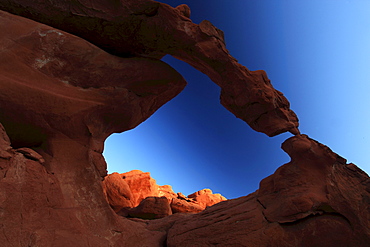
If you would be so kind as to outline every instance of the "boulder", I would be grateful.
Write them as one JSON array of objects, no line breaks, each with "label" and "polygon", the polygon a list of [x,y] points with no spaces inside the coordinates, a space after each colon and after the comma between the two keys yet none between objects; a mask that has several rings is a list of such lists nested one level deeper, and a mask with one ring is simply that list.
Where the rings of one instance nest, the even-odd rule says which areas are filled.
[{"label": "boulder", "polygon": [[168,216],[172,214],[172,211],[169,203],[167,198],[165,197],[148,197],[143,200],[142,200],[138,206],[132,209],[127,213],[131,217],[146,219],[157,219],[162,218]]},{"label": "boulder", "polygon": [[170,205],[173,213],[198,213],[204,210],[206,208],[202,205],[198,204],[198,203],[183,199],[173,198]]},{"label": "boulder", "polygon": [[213,194],[212,190],[208,189],[203,189],[188,196],[188,197],[193,199],[203,207],[206,208],[206,207],[211,206],[222,201],[227,200],[227,199],[220,194]]},{"label": "boulder", "polygon": [[123,176],[117,173],[107,175],[104,179],[103,183],[103,187],[108,203],[109,201],[109,204],[115,212],[119,212],[122,208],[131,208],[133,207],[133,203],[134,197],[130,188],[126,181],[121,177]]},{"label": "boulder", "polygon": [[139,170],[134,170],[126,173],[122,173],[121,175],[123,179],[128,185],[132,193],[133,197],[133,207],[135,207],[139,205],[145,198],[150,197],[159,197],[159,185],[157,185],[155,180],[151,177],[149,172],[143,172]]}]

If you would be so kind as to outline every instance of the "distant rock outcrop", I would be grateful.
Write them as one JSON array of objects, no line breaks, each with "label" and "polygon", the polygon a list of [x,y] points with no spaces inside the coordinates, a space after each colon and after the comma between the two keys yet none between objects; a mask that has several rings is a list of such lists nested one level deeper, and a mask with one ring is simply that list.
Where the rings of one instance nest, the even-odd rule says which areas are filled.
[{"label": "distant rock outcrop", "polygon": [[[0,61],[0,243],[5,247],[41,246],[118,247],[167,246],[171,247],[192,246],[345,246],[368,247],[370,242],[370,180],[367,174],[334,153],[327,147],[298,132],[298,120],[285,97],[273,87],[264,71],[250,71],[231,57],[226,49],[222,32],[206,20],[197,25],[189,20],[190,10],[185,4],[175,8],[150,0],[95,0],[89,1],[2,0],[0,5]],[[169,186],[158,186],[148,173],[137,171],[107,176],[105,160],[102,154],[105,139],[113,133],[132,129],[144,121],[185,87],[186,82],[174,69],[159,60],[164,54],[170,54],[188,63],[209,76],[221,89],[221,103],[255,130],[271,136],[288,131],[296,135],[283,143],[282,148],[291,156],[291,161],[261,182],[259,190],[248,196],[213,204],[224,198],[206,189],[185,197],[182,193],[175,194]]]},{"label": "distant rock outcrop", "polygon": [[108,202],[114,211],[123,216],[143,218],[161,218],[176,213],[197,213],[205,209],[206,207],[211,206],[227,199],[220,194],[213,194],[210,189],[205,189],[194,193],[186,197],[181,193],[175,193],[170,185],[159,186],[149,173],[136,170],[121,174],[117,173],[108,174],[103,181],[103,186]]}]

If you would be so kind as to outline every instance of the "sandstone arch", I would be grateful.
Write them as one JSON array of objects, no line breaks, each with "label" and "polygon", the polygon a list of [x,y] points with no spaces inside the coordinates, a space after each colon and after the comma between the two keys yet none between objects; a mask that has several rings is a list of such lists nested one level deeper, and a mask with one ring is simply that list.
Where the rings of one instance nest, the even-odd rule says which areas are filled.
[{"label": "sandstone arch", "polygon": [[[1,51],[0,70],[0,120],[6,128],[0,128],[0,150],[1,224],[0,238],[5,246],[185,246],[193,231],[198,245],[205,246],[218,243],[240,245],[252,241],[255,246],[283,245],[293,238],[293,247],[317,240],[313,233],[317,229],[323,238],[332,232],[334,237],[339,233],[342,238],[325,238],[325,244],[334,246],[346,242],[350,246],[365,246],[369,241],[368,176],[324,146],[303,135],[299,135],[297,118],[283,95],[274,89],[263,71],[250,71],[235,61],[227,52],[221,31],[206,21],[198,25],[192,23],[185,7],[177,9],[151,0],[129,1],[77,1],[10,0],[0,2],[0,9],[32,19],[37,22],[0,11],[0,41]],[[223,203],[195,216],[187,217],[180,215],[161,221],[148,222],[132,221],[115,215],[104,199],[100,178],[106,175],[104,159],[101,155],[104,139],[113,132],[120,132],[134,127],[182,90],[185,85],[183,78],[167,65],[157,60],[165,54],[170,54],[185,61],[206,74],[222,88],[221,101],[224,106],[256,130],[271,136],[287,131],[296,135],[285,142],[283,147],[293,160],[262,182],[259,191],[247,197]],[[290,185],[303,184],[304,196],[296,198],[297,190]],[[230,226],[234,236],[231,240],[223,229],[225,225]],[[32,135],[17,123],[31,126]],[[142,68],[154,68],[156,73],[145,73]],[[208,235],[202,230],[216,231],[217,235]],[[298,174],[289,178],[284,174]],[[243,227],[235,228],[240,221]]]}]

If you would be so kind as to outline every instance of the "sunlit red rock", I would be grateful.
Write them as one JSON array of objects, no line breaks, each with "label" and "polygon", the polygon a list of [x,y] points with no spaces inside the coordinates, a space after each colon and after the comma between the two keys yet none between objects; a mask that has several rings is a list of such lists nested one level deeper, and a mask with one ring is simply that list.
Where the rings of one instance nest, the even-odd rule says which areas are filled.
[{"label": "sunlit red rock", "polygon": [[119,212],[122,208],[130,208],[134,207],[134,197],[130,188],[126,181],[124,179],[123,180],[121,175],[117,173],[112,173],[114,174],[110,174],[104,178],[103,186],[105,194],[110,205],[115,212]]},{"label": "sunlit red rock", "polygon": [[228,200],[220,194],[213,194],[212,190],[208,189],[203,189],[188,196],[188,197],[193,199],[203,207],[211,206],[221,201]]},{"label": "sunlit red rock", "polygon": [[[205,189],[194,193],[188,197],[185,196],[180,192],[176,194],[169,185],[165,185],[161,186],[157,185],[155,180],[150,175],[150,173],[138,170],[135,170],[121,174],[113,173],[106,176],[103,182],[103,185],[107,200],[113,210],[122,216],[128,216],[148,219],[161,218],[172,214],[173,213],[197,213],[203,210],[208,206],[211,206],[227,199],[219,194],[213,194],[210,189]],[[167,202],[165,204],[162,198],[166,198]],[[167,209],[169,209],[169,213],[164,213]]]},{"label": "sunlit red rock", "polygon": [[134,170],[129,172],[121,174],[122,180],[123,180],[127,183],[131,191],[132,195],[133,207],[135,207],[139,205],[141,201],[148,197],[158,197],[159,195],[159,187],[156,183],[156,181],[152,178],[148,172],[143,172],[138,170]]},{"label": "sunlit red rock", "polygon": [[178,193],[175,193],[172,188],[172,186],[168,185],[161,185],[163,186],[159,186],[159,195],[157,196],[163,196],[169,199],[173,198],[177,198],[178,197]]}]

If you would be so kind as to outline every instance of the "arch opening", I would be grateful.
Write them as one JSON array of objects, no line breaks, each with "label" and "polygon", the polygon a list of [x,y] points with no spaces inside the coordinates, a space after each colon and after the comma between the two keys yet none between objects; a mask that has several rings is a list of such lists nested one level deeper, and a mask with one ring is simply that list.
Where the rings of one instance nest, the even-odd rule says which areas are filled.
[{"label": "arch opening", "polygon": [[289,157],[280,149],[280,145],[290,134],[283,134],[273,138],[268,137],[251,129],[246,123],[236,117],[222,106],[219,102],[220,89],[206,76],[185,63],[167,55],[163,60],[169,64],[185,77],[188,85],[179,95],[163,106],[147,120],[134,129],[123,133],[110,136],[106,141],[104,154],[108,167],[108,173],[116,172],[123,173],[132,170],[141,170],[149,173],[161,185],[167,184],[172,186],[175,192],[181,192],[187,195],[205,188],[209,188],[216,193],[220,193],[229,199],[240,197],[255,191],[258,187],[260,180],[270,175],[281,165],[289,161]]}]

